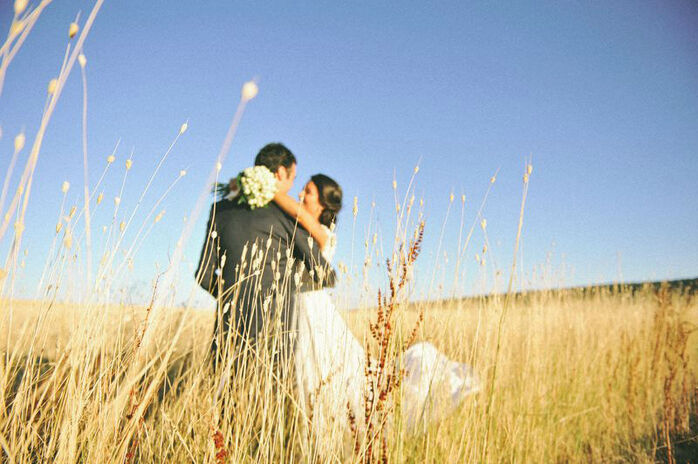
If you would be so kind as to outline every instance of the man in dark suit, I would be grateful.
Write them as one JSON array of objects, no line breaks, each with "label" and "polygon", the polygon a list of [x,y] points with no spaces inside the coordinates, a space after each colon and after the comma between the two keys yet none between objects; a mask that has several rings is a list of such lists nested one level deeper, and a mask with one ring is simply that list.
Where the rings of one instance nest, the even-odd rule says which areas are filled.
[{"label": "man in dark suit", "polygon": [[[281,343],[277,347],[275,360],[285,362],[292,349],[294,325],[293,310],[296,293],[300,287],[334,286],[335,273],[322,256],[317,246],[313,247],[307,232],[273,202],[262,208],[250,209],[248,205],[226,199],[213,203],[207,227],[207,237],[202,252],[196,277],[201,286],[214,296],[218,301],[212,346],[214,368],[220,363],[226,350],[237,360],[232,365],[237,366],[244,358],[243,353],[249,353],[259,349],[258,339],[268,335],[272,322],[280,322],[282,334]],[[296,158],[283,144],[273,143],[262,148],[255,159],[255,165],[265,166],[276,175],[279,190],[285,193],[289,191],[295,178]]]}]

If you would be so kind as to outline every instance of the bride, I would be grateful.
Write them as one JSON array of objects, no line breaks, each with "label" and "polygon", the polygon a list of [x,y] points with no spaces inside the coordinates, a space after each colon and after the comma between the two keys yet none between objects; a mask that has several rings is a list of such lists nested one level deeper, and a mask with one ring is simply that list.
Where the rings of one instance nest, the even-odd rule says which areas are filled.
[{"label": "bride", "polygon": [[[336,309],[327,290],[305,291],[298,296],[297,313],[297,338],[295,348],[295,373],[300,405],[307,416],[314,437],[323,437],[322,442],[339,442],[341,435],[349,429],[349,410],[354,418],[364,418],[363,397],[366,386],[364,367],[366,360],[364,349]],[[479,391],[480,387],[477,377],[468,365],[450,360],[430,343],[422,342],[411,346],[404,352],[403,363],[406,372],[402,382],[403,403],[407,429],[414,431],[423,421],[430,422],[454,410],[467,395]],[[334,180],[322,173],[310,177],[299,197],[300,203],[286,194],[277,193],[273,201],[287,213],[297,219],[299,224],[308,231],[321,250],[326,260],[330,262],[335,254],[337,239],[333,230],[342,204],[342,190]]]}]

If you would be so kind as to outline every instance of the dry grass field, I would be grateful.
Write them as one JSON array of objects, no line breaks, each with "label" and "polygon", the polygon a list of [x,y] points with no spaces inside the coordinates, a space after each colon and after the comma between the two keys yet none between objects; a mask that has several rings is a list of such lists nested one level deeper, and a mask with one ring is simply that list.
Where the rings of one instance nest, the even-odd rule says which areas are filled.
[{"label": "dry grass field", "polygon": [[[504,299],[474,300],[442,306],[424,303],[400,311],[405,328],[412,327],[420,309],[426,315],[417,338],[431,341],[451,358],[472,363],[485,382],[485,388],[448,418],[428,425],[416,436],[391,430],[388,455],[391,462],[694,462],[696,450],[696,358],[698,342],[693,330],[698,314],[696,299],[676,293],[647,292],[610,294],[543,293],[513,301],[502,323],[499,354],[495,344]],[[301,413],[295,408],[291,390],[283,390],[265,367],[250,369],[212,404],[218,387],[206,356],[213,319],[212,312],[178,309],[167,312],[157,334],[152,361],[137,384],[129,384],[128,367],[147,313],[143,308],[123,307],[85,308],[13,301],[13,333],[2,332],[2,346],[10,348],[3,357],[0,386],[5,406],[0,415],[0,439],[7,462],[293,462],[363,462],[348,445],[324,455],[312,437],[304,436]],[[374,311],[368,309],[344,313],[355,334],[363,339]],[[4,301],[3,314],[11,303]]]}]

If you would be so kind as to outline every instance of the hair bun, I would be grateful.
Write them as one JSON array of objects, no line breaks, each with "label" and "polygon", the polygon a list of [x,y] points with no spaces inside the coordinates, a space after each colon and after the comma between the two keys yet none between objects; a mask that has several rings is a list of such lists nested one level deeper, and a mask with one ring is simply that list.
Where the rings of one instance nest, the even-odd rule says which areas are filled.
[{"label": "hair bun", "polygon": [[342,207],[342,199],[343,195],[341,187],[331,178],[322,174],[316,174],[311,177],[311,181],[315,184],[318,190],[319,202],[323,206],[323,210],[320,215],[319,222],[325,226],[329,227],[336,222],[337,216]]},{"label": "hair bun", "polygon": [[341,191],[333,190],[329,191],[327,197],[327,207],[331,207],[337,211],[341,210],[342,204],[342,195]]}]

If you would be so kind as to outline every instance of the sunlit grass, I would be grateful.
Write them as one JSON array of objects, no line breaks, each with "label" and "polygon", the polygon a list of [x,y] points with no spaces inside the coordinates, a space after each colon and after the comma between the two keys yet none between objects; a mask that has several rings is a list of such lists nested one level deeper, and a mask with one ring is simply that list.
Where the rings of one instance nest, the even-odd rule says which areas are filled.
[{"label": "sunlit grass", "polygon": [[[139,437],[133,451],[140,462],[200,462],[215,459],[212,438],[214,423],[222,435],[222,446],[231,462],[275,461],[281,458],[299,461],[312,454],[312,437],[303,436],[302,413],[296,409],[289,385],[271,378],[263,357],[221,395],[217,409],[211,404],[218,386],[207,358],[213,315],[210,311],[174,309],[155,340],[161,355],[170,347],[173,326],[184,320],[184,329],[166,366],[156,361],[134,392],[122,378],[147,310],[135,307],[114,306],[86,309],[101,314],[87,317],[85,309],[62,304],[49,309],[37,302],[15,302],[16,318],[10,345],[14,351],[4,359],[0,386],[6,406],[0,418],[0,431],[15,462],[28,462],[40,455],[60,462],[121,462],[133,435]],[[418,435],[396,437],[390,446],[390,457],[398,462],[510,462],[652,462],[666,444],[661,432],[665,421],[672,420],[672,437],[688,437],[690,416],[695,410],[695,357],[698,343],[694,335],[684,347],[678,335],[681,321],[698,320],[696,301],[672,293],[660,299],[650,290],[633,296],[627,293],[586,296],[570,293],[543,293],[513,302],[504,325],[490,420],[485,415],[484,396],[471,398],[452,416],[429,425]],[[475,299],[456,303],[426,303],[405,313],[404,328],[412,327],[420,308],[426,316],[419,337],[431,341],[451,358],[471,362],[484,379],[493,365],[501,302]],[[112,408],[120,395],[142,395],[150,388],[155,389],[138,428],[128,417],[131,411]],[[371,309],[343,313],[355,334],[363,339]],[[350,450],[345,446],[342,454],[315,456],[316,461],[353,459]],[[60,455],[61,444],[70,442],[72,434],[75,454]],[[490,446],[483,448],[485,426],[490,426]],[[78,385],[72,390],[65,388],[72,378]],[[7,334],[2,334],[1,344],[5,347]],[[679,360],[690,362],[685,369]]]}]

